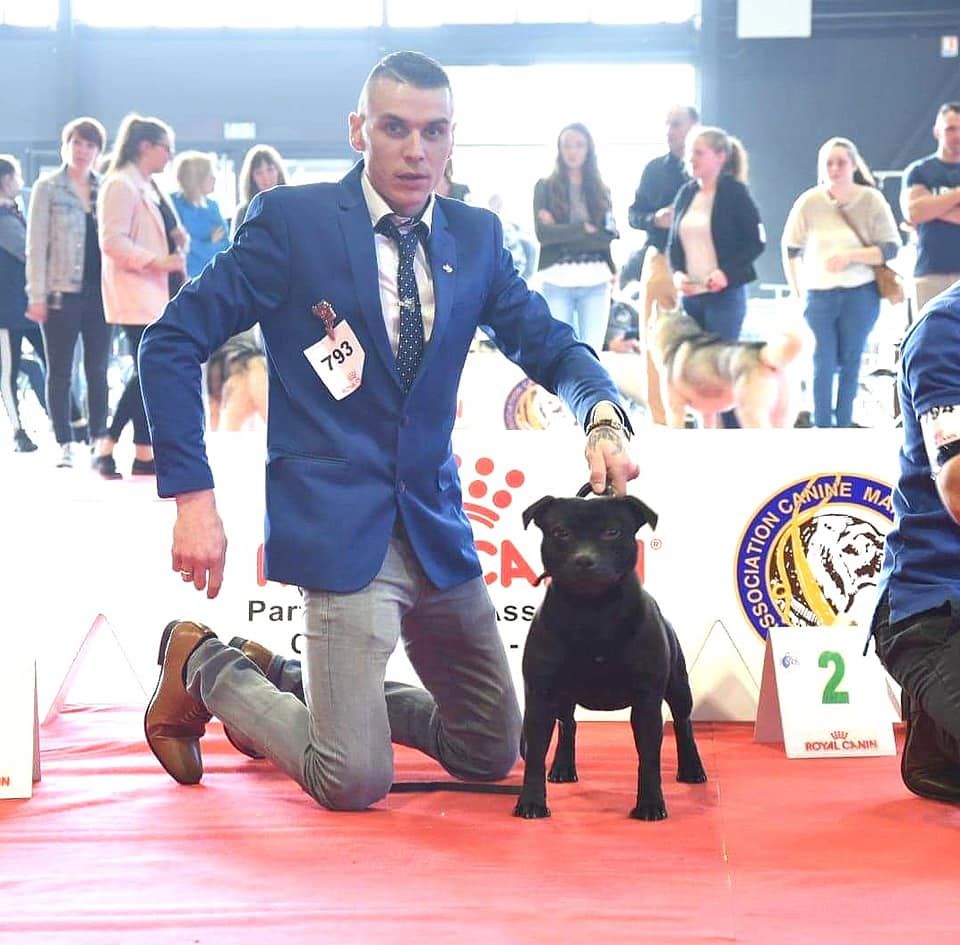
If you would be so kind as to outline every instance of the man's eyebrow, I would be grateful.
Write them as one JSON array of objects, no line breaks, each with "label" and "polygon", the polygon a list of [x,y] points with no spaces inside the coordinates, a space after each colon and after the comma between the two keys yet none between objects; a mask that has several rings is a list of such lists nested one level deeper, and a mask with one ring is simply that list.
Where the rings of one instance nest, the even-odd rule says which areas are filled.
[{"label": "man's eyebrow", "polygon": [[[378,121],[391,121],[398,122],[404,125],[410,124],[409,120],[401,116],[388,112],[378,116]],[[427,126],[450,125],[452,120],[444,116],[428,120],[423,124]]]}]

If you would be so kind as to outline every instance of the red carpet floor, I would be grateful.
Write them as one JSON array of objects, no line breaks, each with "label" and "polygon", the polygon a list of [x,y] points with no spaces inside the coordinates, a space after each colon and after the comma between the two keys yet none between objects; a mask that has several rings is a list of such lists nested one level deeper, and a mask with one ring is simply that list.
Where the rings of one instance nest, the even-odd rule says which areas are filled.
[{"label": "red carpet floor", "polygon": [[[580,784],[550,786],[551,820],[526,823],[510,816],[511,797],[444,793],[392,795],[374,810],[357,814],[326,813],[266,762],[249,761],[232,750],[215,722],[203,742],[206,775],[200,787],[179,787],[161,770],[143,743],[138,710],[87,707],[67,711],[42,731],[43,780],[30,801],[0,801],[0,941],[4,945],[222,943],[465,945],[503,943],[691,945],[697,943],[936,945],[960,940],[959,856],[960,809],[912,798],[900,784],[896,759],[788,761],[779,748],[754,746],[750,725],[700,724],[696,732],[710,782],[695,786],[676,784],[672,735],[665,740],[664,781],[670,819],[658,824],[639,823],[626,817],[634,798],[636,761],[626,723],[583,723],[579,739]],[[413,751],[397,751],[397,780],[443,778],[437,767]]]}]

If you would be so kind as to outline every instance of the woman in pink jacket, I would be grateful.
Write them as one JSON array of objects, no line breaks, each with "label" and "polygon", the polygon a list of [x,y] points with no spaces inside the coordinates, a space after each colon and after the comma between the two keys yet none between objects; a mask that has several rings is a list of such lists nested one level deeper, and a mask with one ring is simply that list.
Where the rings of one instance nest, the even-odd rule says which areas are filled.
[{"label": "woman in pink jacket", "polygon": [[154,182],[153,175],[163,171],[173,154],[174,136],[171,128],[160,120],[132,114],[126,115],[118,132],[115,155],[98,195],[99,236],[102,253],[102,289],[106,322],[122,326],[134,361],[134,370],[119,400],[108,436],[99,442],[93,468],[106,478],[120,478],[112,452],[127,422],[133,422],[135,451],[132,474],[154,474],[153,452],[143,405],[136,358],[143,329],[160,315],[170,297],[171,274],[183,275],[186,260],[182,252],[186,239],[173,211]]}]

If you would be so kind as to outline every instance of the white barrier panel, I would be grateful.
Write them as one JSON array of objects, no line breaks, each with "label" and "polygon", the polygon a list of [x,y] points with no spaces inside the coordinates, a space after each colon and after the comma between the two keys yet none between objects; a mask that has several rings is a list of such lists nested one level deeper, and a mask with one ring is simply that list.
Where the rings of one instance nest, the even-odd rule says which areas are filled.
[{"label": "white barrier panel", "polygon": [[[641,431],[633,444],[642,475],[630,488],[660,515],[659,528],[638,533],[645,583],[677,630],[690,670],[697,719],[754,719],[766,634],[775,625],[811,627],[842,622],[859,643],[865,638],[882,556],[883,539],[891,520],[890,496],[900,435],[895,431],[853,430],[702,431],[655,429]],[[262,433],[211,435],[209,449],[229,542],[226,578],[220,598],[210,603],[170,570],[170,543],[175,503],[156,499],[152,480],[108,482],[76,473],[31,486],[42,489],[47,512],[41,519],[26,502],[12,512],[21,550],[13,569],[15,621],[37,641],[42,706],[63,678],[80,643],[98,615],[103,614],[148,693],[156,680],[156,647],[162,627],[174,617],[202,620],[224,637],[247,635],[284,654],[296,655],[301,603],[297,589],[264,582],[259,568],[262,534],[264,453]],[[523,641],[543,589],[531,586],[540,569],[538,529],[522,530],[521,511],[545,494],[569,496],[587,479],[581,432],[567,426],[546,432],[482,432],[468,429],[455,433],[465,503],[518,686]],[[406,679],[411,672],[399,654],[391,668],[393,678]]]}]

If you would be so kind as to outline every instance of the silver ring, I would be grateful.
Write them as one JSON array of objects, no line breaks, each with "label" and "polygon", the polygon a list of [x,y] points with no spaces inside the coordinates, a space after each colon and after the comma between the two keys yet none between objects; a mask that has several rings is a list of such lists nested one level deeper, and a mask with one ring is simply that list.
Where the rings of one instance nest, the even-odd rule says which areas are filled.
[{"label": "silver ring", "polygon": [[183,577],[187,577],[192,578],[193,576],[193,571],[181,570],[180,573]]}]

